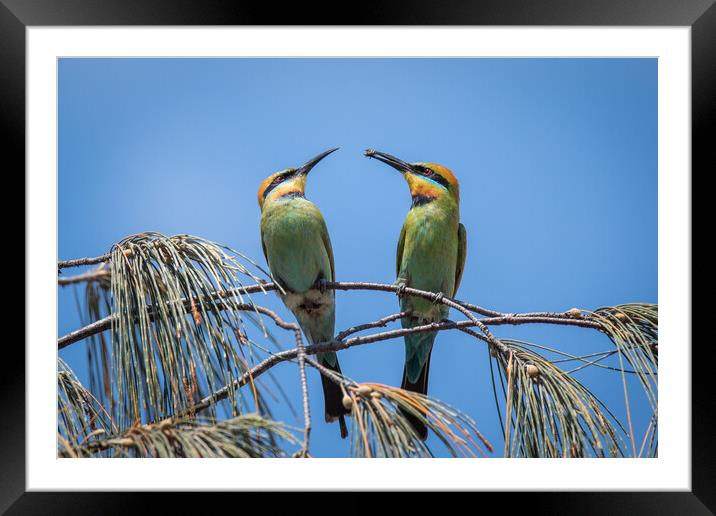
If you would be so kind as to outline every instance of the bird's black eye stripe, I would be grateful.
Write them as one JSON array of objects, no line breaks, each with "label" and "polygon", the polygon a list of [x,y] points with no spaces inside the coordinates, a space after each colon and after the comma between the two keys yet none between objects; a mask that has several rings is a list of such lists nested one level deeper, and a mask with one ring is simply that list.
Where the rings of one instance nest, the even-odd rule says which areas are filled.
[{"label": "bird's black eye stripe", "polygon": [[445,187],[447,189],[451,188],[449,183],[442,175],[438,174],[431,169],[427,167],[419,166],[415,166],[414,169],[421,175],[425,177],[429,178]]},{"label": "bird's black eye stripe", "polygon": [[286,172],[275,177],[272,181],[264,191],[263,196],[265,199],[268,194],[272,190],[286,179],[292,175],[293,175],[293,172]]}]

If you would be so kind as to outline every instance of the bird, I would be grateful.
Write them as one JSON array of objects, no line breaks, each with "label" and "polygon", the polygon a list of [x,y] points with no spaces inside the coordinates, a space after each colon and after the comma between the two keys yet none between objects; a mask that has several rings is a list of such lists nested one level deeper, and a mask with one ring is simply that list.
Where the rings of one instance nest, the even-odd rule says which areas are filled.
[{"label": "bird", "polygon": [[[459,205],[460,201],[458,180],[451,170],[439,164],[422,162],[407,163],[389,154],[368,148],[364,153],[367,157],[376,159],[391,166],[403,175],[409,187],[412,203],[401,230],[397,246],[396,273],[401,312],[408,312],[408,316],[401,319],[402,328],[408,328],[445,320],[448,315],[448,306],[437,302],[440,295],[454,297],[460,285],[467,253],[467,235],[465,227],[460,221]],[[401,389],[427,395],[430,358],[437,331],[404,335],[405,359]],[[404,412],[421,441],[427,439],[427,427],[422,421],[410,413]],[[433,300],[401,295],[405,287],[436,293]]]},{"label": "bird", "polygon": [[[299,168],[289,168],[272,174],[262,182],[258,190],[258,202],[261,210],[260,231],[263,252],[274,280],[280,286],[279,297],[296,318],[303,332],[311,344],[318,344],[333,339],[335,326],[335,291],[325,288],[326,282],[335,281],[334,257],[326,223],[318,207],[305,197],[305,188],[308,174],[316,164],[338,148],[332,148],[314,157]],[[341,437],[347,437],[347,430],[344,416],[351,412],[343,406],[343,393],[340,386],[321,374],[325,408],[325,418],[327,422],[339,421]],[[335,351],[317,354],[317,361],[329,370],[342,373]]]}]

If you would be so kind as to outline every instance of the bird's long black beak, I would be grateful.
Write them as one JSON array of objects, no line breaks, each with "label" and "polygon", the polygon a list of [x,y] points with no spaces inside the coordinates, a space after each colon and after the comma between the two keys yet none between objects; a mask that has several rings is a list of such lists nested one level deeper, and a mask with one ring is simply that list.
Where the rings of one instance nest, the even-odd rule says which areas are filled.
[{"label": "bird's long black beak", "polygon": [[412,170],[412,166],[396,157],[389,154],[371,149],[364,150],[364,155],[370,158],[374,158],[387,164],[404,174]]},{"label": "bird's long black beak", "polygon": [[338,147],[336,147],[323,152],[313,158],[307,162],[300,168],[297,171],[298,174],[305,175],[309,173],[314,166],[324,158],[338,149]]}]

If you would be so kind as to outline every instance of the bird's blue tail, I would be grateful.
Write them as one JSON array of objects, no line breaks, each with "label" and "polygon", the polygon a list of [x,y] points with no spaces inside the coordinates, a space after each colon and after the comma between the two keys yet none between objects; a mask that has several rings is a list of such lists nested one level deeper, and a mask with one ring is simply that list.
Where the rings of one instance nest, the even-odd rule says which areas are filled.
[{"label": "bird's blue tail", "polygon": [[[405,336],[405,363],[401,387],[402,389],[422,394],[427,396],[431,349],[438,332],[424,332]],[[417,435],[424,441],[427,437],[427,428],[425,424],[414,415],[404,412],[404,414],[415,430]],[[417,325],[410,319],[404,326],[409,327]]]},{"label": "bird's blue tail", "polygon": [[[343,406],[343,393],[339,385],[332,380],[321,374],[322,387],[324,396],[325,418],[327,422],[331,422],[337,419],[339,422],[341,438],[347,437],[347,429],[344,416],[352,413]],[[328,353],[322,353],[317,355],[319,363],[325,367],[340,374],[341,370],[336,353],[332,352]]]},{"label": "bird's blue tail", "polygon": [[[311,314],[300,310],[294,312],[304,333],[312,345],[332,340],[336,312],[332,309],[325,312],[320,319]],[[338,420],[340,428],[341,438],[347,437],[347,428],[344,416],[352,412],[343,406],[343,392],[340,386],[331,379],[321,374],[321,378],[325,407],[325,421],[330,422]],[[328,352],[317,354],[318,362],[325,367],[340,374],[341,370],[336,352]]]},{"label": "bird's blue tail", "polygon": [[[405,336],[405,367],[407,379],[410,383],[416,383],[419,378],[430,355],[437,332],[426,332],[422,333],[411,334]],[[419,325],[416,321],[410,319],[402,326],[408,328]]]}]

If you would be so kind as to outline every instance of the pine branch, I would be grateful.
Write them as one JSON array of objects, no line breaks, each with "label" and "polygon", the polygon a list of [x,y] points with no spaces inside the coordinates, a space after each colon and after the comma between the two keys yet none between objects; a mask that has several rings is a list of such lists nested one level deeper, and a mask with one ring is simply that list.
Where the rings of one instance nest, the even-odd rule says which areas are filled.
[{"label": "pine branch", "polygon": [[[552,324],[583,327],[602,330],[602,326],[597,322],[585,317],[575,317],[566,313],[552,312],[506,313],[488,309],[462,301],[451,299],[443,296],[437,302],[445,304],[465,314],[471,311],[489,317],[484,319],[470,318],[473,324],[467,326],[513,325],[528,324]],[[67,346],[90,336],[111,329],[112,320],[116,319],[117,315],[111,315],[89,325],[58,338],[58,349],[62,349]],[[362,282],[326,282],[326,288],[337,290],[366,290],[390,292],[399,292],[400,288],[394,285]],[[213,292],[209,297],[213,299],[230,298],[239,294],[243,295],[261,292],[268,292],[278,289],[274,283],[264,283],[222,291]],[[409,288],[404,288],[401,293],[406,296],[419,297],[432,300],[436,298],[436,293]],[[189,300],[182,300],[187,313],[191,310],[192,302],[200,303],[203,298],[194,298]],[[237,309],[251,311],[259,307],[249,304],[239,304]],[[152,320],[151,306],[149,307],[149,316]],[[445,328],[439,327],[438,331],[445,329],[453,329],[453,327]],[[431,327],[420,331],[433,331]],[[394,320],[390,318],[385,324]],[[371,324],[382,325],[377,322]]]},{"label": "pine branch", "polygon": [[167,419],[155,424],[135,426],[120,434],[105,435],[97,433],[84,443],[71,445],[65,441],[57,453],[62,457],[96,457],[98,453],[108,451],[116,457],[198,458],[244,458],[281,457],[286,455],[276,443],[278,438],[284,439],[290,443],[296,442],[295,438],[282,424],[254,415],[243,415],[228,420],[217,422],[210,419]]},{"label": "pine branch", "polygon": [[[410,328],[404,328],[382,332],[365,336],[360,336],[345,340],[334,340],[305,347],[306,356],[333,351],[339,351],[353,347],[402,337],[412,334],[435,331],[443,331],[455,329],[464,330],[475,326],[474,322],[469,320],[456,322],[450,321],[439,323],[431,323]],[[226,386],[206,397],[192,408],[196,411],[202,410],[213,404],[226,398],[231,390],[237,389],[247,384],[250,379],[254,379],[280,363],[296,359],[298,355],[298,349],[294,348],[271,355],[259,363],[235,381],[233,385]],[[498,324],[513,324],[511,317],[501,317],[482,319],[483,324],[487,325]],[[543,318],[518,317],[520,321],[515,324],[523,324],[544,322]],[[489,343],[486,337],[474,332],[468,332],[469,334]],[[401,314],[395,314],[389,318],[395,317]],[[558,323],[566,323],[570,319]],[[547,321],[554,322],[553,318]]]},{"label": "pine branch", "polygon": [[62,261],[58,261],[58,270],[65,268],[77,267],[81,266],[92,265],[101,263],[109,261],[111,257],[111,253],[107,253],[107,254],[96,257],[90,257],[68,260]]},{"label": "pine branch", "polygon": [[[84,283],[106,303],[106,311],[90,311],[89,320],[108,313],[112,314],[58,338],[58,349],[112,329],[113,355],[122,357],[119,395],[125,411],[119,426],[124,429],[140,416],[140,402],[147,411],[141,418],[155,424],[168,414],[193,419],[198,412],[207,408],[215,415],[217,401],[230,399],[233,414],[244,412],[235,402],[244,395],[237,389],[250,383],[258,412],[263,408],[254,380],[281,362],[294,361],[298,364],[304,415],[303,444],[296,456],[309,456],[311,422],[305,369],[308,364],[343,388],[346,406],[353,400],[354,449],[364,456],[387,456],[399,449],[399,456],[425,455],[431,453],[400,430],[400,444],[392,443],[390,424],[402,425],[399,413],[412,407],[418,417],[431,418],[426,406],[437,402],[436,411],[455,415],[452,409],[438,401],[414,399],[402,390],[374,384],[359,384],[327,370],[309,356],[426,332],[459,330],[487,344],[490,355],[507,378],[505,436],[507,456],[584,456],[590,447],[596,456],[623,454],[608,418],[625,430],[602,403],[566,372],[531,348],[538,345],[493,336],[489,327],[502,325],[549,324],[596,329],[610,338],[616,348],[611,354],[584,361],[584,368],[618,352],[622,375],[626,372],[621,362],[624,356],[644,386],[656,419],[656,368],[658,352],[658,307],[654,305],[623,305],[590,311],[573,309],[563,312],[505,313],[403,285],[362,282],[326,282],[325,288],[337,290],[368,290],[424,299],[460,312],[465,320],[449,320],[355,336],[358,332],[385,327],[390,323],[412,315],[404,311],[342,330],[331,341],[305,346],[300,327],[243,296],[283,289],[252,274],[241,262],[255,263],[232,249],[189,235],[167,237],[149,232],[128,237],[113,246],[110,255],[58,262],[58,268],[102,263],[97,269],[74,276],[58,278],[58,286]],[[241,321],[246,316],[267,334],[261,315],[271,319],[280,328],[294,333],[295,347],[272,354],[258,363],[252,359],[252,347],[271,352],[249,339]],[[655,431],[646,431],[639,450],[656,450]],[[378,398],[361,398],[360,390],[368,387],[393,401],[384,405]],[[444,429],[440,421],[434,431],[445,443]],[[256,284],[244,286],[239,275],[250,277]],[[67,455],[83,455],[82,449],[66,449]],[[399,405],[403,406],[396,417],[385,415]],[[563,419],[564,410],[582,419]],[[628,435],[637,454],[630,421]],[[142,379],[144,375],[153,380],[148,390]],[[462,442],[448,436],[448,447]],[[195,373],[200,366],[201,389]],[[493,388],[500,412],[493,374]]]},{"label": "pine branch", "polygon": [[77,275],[68,277],[58,277],[58,285],[63,286],[85,282],[108,280],[111,274],[109,270],[105,268],[101,268]]},{"label": "pine branch", "polygon": [[[231,392],[245,385],[279,363],[299,358],[299,353],[309,355],[331,351],[339,351],[350,347],[403,337],[410,334],[457,329],[464,331],[494,346],[503,354],[507,349],[488,332],[484,336],[467,330],[472,327],[478,327],[484,331],[488,326],[532,324],[556,324],[601,329],[599,324],[587,319],[575,318],[562,313],[538,312],[519,314],[504,314],[447,298],[430,292],[384,284],[355,282],[346,283],[330,282],[325,287],[343,290],[369,290],[391,292],[400,292],[404,295],[412,295],[448,305],[468,315],[469,319],[458,322],[448,321],[392,330],[345,340],[348,335],[367,329],[385,326],[389,322],[408,316],[405,312],[388,316],[377,321],[356,326],[343,331],[333,341],[305,347],[302,353],[299,346],[270,356],[246,372],[231,385],[224,386],[191,407],[186,413],[196,413],[228,397]],[[90,336],[110,329],[115,315],[111,315],[62,337],[57,341],[59,349]],[[274,312],[264,307],[252,304],[233,304],[234,309],[252,311],[270,317],[280,328],[300,333],[299,327],[282,319]],[[277,289],[274,283],[266,283],[239,288],[242,294]],[[304,445],[308,441],[307,437],[310,433],[310,418],[304,402],[304,420],[306,424],[304,435]],[[471,315],[465,304],[483,313],[500,315],[478,319]],[[229,297],[230,291],[212,292],[213,299]],[[194,302],[192,299],[182,301],[188,314]],[[301,376],[302,390],[306,370]],[[152,307],[148,318],[153,321]]]}]

